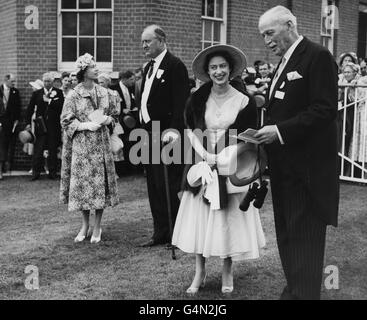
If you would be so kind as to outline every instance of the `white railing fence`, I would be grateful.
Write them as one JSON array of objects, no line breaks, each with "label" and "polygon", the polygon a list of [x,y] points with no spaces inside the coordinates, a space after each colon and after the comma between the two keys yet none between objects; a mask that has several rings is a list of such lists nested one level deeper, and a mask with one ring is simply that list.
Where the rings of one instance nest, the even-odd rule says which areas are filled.
[{"label": "white railing fence", "polygon": [[339,85],[339,91],[338,114],[338,136],[340,167],[340,180],[363,183],[367,183],[367,101],[367,85]]}]

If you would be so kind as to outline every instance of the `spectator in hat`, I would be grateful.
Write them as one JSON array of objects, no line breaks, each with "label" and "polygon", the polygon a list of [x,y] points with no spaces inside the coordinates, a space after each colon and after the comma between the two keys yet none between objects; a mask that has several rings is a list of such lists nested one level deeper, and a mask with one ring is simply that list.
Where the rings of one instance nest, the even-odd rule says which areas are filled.
[{"label": "spectator in hat", "polygon": [[20,118],[21,106],[21,100],[20,96],[19,91],[15,86],[16,79],[14,75],[10,74],[6,74],[4,78],[4,83],[0,87],[0,180],[4,179],[3,178],[3,170],[9,168],[13,151],[12,152],[13,146],[11,142],[11,139],[19,122]]},{"label": "spectator in hat", "polygon": [[360,64],[360,73],[361,77],[366,77],[367,75],[367,58],[363,58],[360,63],[359,66]]},{"label": "spectator in hat", "polygon": [[[98,75],[98,84],[108,90],[109,100],[111,110],[116,110],[116,112],[120,113],[120,107],[121,99],[117,91],[113,90],[109,88],[111,84],[111,76],[106,73],[102,73]],[[116,171],[118,176],[118,178],[121,174],[119,171],[121,164],[121,163],[124,159],[124,154],[122,149],[118,154],[113,154],[114,158]],[[122,136],[119,137],[122,139]],[[122,129],[121,127],[121,131],[123,131]]]},{"label": "spectator in hat", "polygon": [[70,77],[71,85],[71,89],[73,89],[77,86],[79,82],[77,78],[77,72],[71,72]]},{"label": "spectator in hat", "polygon": [[34,153],[32,159],[32,181],[38,180],[43,169],[44,157],[44,151],[48,149],[48,157],[47,161],[49,173],[48,175],[49,179],[57,179],[58,162],[57,157],[58,148],[61,144],[61,136],[60,117],[64,100],[63,92],[53,86],[54,78],[52,73],[44,73],[42,81],[43,79],[44,88],[34,91],[31,97],[26,113],[26,129],[31,130],[33,113],[36,112],[35,125],[35,130],[36,142],[34,146]]},{"label": "spectator in hat", "polygon": [[[229,129],[237,129],[238,133],[250,128],[255,128],[257,124],[257,111],[253,98],[246,93],[236,90],[230,83],[230,79],[241,74],[246,65],[246,58],[242,51],[232,46],[224,45],[215,45],[205,49],[196,56],[193,62],[193,70],[196,77],[206,83],[192,94],[187,102],[185,112],[185,124],[188,129],[188,134],[195,151],[193,164],[186,166],[183,177],[183,193],[172,238],[172,244],[184,251],[196,255],[195,274],[193,281],[186,292],[191,295],[195,295],[204,284],[206,276],[205,262],[208,257],[219,257],[223,260],[222,277],[222,294],[230,294],[234,287],[233,282],[232,261],[259,258],[259,249],[265,245],[265,240],[259,216],[258,210],[251,205],[246,213],[242,212],[239,207],[248,186],[234,190],[229,195],[228,179],[220,168],[219,154],[225,146],[222,142],[229,139]],[[201,143],[195,129],[206,134],[207,142]],[[232,145],[236,146],[237,141],[233,140]]]},{"label": "spectator in hat", "polygon": [[357,55],[353,52],[348,52],[341,54],[339,58],[339,82],[345,82],[343,71],[344,66],[348,63],[358,64],[358,60]]},{"label": "spectator in hat", "polygon": [[62,85],[61,89],[63,92],[64,98],[65,98],[71,89],[71,84],[70,73],[66,72],[63,72],[61,76]]}]

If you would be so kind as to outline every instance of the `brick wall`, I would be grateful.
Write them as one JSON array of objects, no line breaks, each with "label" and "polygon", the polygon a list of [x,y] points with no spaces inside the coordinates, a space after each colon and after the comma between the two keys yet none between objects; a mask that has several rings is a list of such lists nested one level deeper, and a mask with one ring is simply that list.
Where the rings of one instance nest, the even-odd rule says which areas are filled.
[{"label": "brick wall", "polygon": [[352,51],[357,53],[358,35],[359,13],[358,8],[359,4],[359,0],[340,0],[339,5],[339,14],[340,18],[339,23],[339,29],[337,32],[337,46],[336,55],[337,59],[342,53]]},{"label": "brick wall", "polygon": [[[146,61],[141,46],[141,34],[145,26],[153,23],[160,24],[167,33],[169,50],[183,60],[192,76],[191,63],[193,58],[201,49],[201,0],[129,0],[119,1],[115,0],[114,4],[113,57],[113,67],[114,71],[133,69],[141,65]],[[29,82],[41,77],[44,72],[57,69],[57,1],[27,0],[0,0],[0,46],[1,50],[0,69],[0,76],[9,71],[17,76],[17,86],[20,90],[23,102],[23,110],[27,106],[31,93]],[[264,43],[258,31],[258,19],[264,11],[278,4],[286,5],[292,2],[292,10],[298,18],[300,32],[316,42],[320,42],[320,29],[321,5],[320,0],[295,0],[291,1],[281,0],[228,0],[227,33],[227,43],[237,46],[245,51],[250,65],[257,59],[262,59],[275,63],[279,60],[264,47]],[[349,50],[356,51],[358,28],[358,0],[339,0],[340,14],[340,27],[338,31],[336,47],[336,55]],[[27,30],[24,25],[26,15],[24,10],[27,5],[36,5],[39,9],[39,30]],[[21,146],[17,143],[15,164],[17,169],[30,169],[30,157],[21,152]]]},{"label": "brick wall", "polygon": [[248,0],[246,1],[237,0],[233,1],[228,1],[228,10],[227,43],[232,44],[242,49],[246,53],[248,60],[248,64],[252,65],[254,61],[261,59],[272,62],[279,60],[272,55],[269,51],[265,49],[263,40],[258,29],[258,21],[260,16],[267,10],[279,4],[286,5],[286,1],[272,0],[259,1],[255,0]]},{"label": "brick wall", "polygon": [[17,74],[17,61],[15,51],[16,53],[16,0],[0,0],[0,49],[1,53],[0,66],[0,78],[2,82],[4,74],[8,73],[12,73]]}]

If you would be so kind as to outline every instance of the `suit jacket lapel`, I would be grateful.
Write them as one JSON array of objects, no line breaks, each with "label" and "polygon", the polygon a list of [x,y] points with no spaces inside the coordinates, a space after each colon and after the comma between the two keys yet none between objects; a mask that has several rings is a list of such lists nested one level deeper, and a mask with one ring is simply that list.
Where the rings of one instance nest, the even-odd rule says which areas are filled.
[{"label": "suit jacket lapel", "polygon": [[294,68],[299,62],[306,47],[308,42],[307,38],[304,38],[299,44],[293,53],[290,58],[278,79],[273,89],[271,97],[269,97],[269,106],[270,104],[274,98],[276,92],[284,81],[285,81],[287,77],[287,73],[293,70]]},{"label": "suit jacket lapel", "polygon": [[[148,101],[155,92],[157,87],[161,81],[161,77],[159,80],[157,77],[158,72],[157,70],[156,76],[155,74],[151,89],[149,94]],[[163,70],[165,73],[168,68],[169,57],[170,53],[168,51],[161,62],[160,67],[159,65],[158,70],[159,70]]]}]

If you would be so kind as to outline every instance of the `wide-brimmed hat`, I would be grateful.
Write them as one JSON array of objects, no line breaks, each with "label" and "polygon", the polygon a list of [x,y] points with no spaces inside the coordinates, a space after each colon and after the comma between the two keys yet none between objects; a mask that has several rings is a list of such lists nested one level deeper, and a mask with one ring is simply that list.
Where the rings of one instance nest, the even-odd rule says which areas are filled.
[{"label": "wide-brimmed hat", "polygon": [[35,143],[36,137],[35,139],[35,135],[30,131],[28,130],[24,130],[18,133],[20,134],[18,135],[19,139],[22,143],[22,144],[31,143]]},{"label": "wide-brimmed hat", "polygon": [[43,81],[39,79],[36,80],[32,82],[29,82],[29,84],[37,90],[39,90],[43,88],[44,86]]},{"label": "wide-brimmed hat", "polygon": [[217,52],[227,52],[231,57],[233,61],[233,68],[231,71],[230,77],[233,78],[237,76],[241,75],[247,64],[247,60],[245,54],[241,50],[234,46],[228,45],[218,44],[220,45],[214,45],[207,48],[198,53],[194,59],[192,64],[192,68],[195,76],[200,80],[206,82],[210,80],[208,73],[205,69],[205,65],[207,57],[211,54]]},{"label": "wide-brimmed hat", "polygon": [[267,159],[264,150],[260,146],[260,157],[258,151],[258,146],[252,143],[245,142],[241,142],[237,144],[227,147],[218,155],[217,160],[218,173],[221,175],[228,176],[230,183],[237,187],[240,187],[248,185],[259,178],[260,174],[265,171],[267,164]]},{"label": "wide-brimmed hat", "polygon": [[339,58],[339,66],[341,66],[344,59],[344,58],[348,56],[352,58],[354,64],[357,64],[358,62],[358,58],[356,54],[357,53],[351,52],[344,52],[346,53],[342,53]]}]

